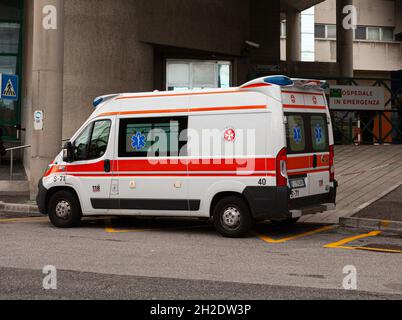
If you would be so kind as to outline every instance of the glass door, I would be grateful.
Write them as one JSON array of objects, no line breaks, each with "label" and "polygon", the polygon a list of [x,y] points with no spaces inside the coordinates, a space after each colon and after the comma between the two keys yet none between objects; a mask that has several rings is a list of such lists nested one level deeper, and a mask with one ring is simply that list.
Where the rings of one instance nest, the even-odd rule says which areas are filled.
[{"label": "glass door", "polygon": [[[6,74],[19,75],[19,86],[21,89],[22,57],[22,14],[23,0],[10,1],[0,0],[0,73]],[[3,140],[20,140],[19,131],[21,123],[21,96],[18,101],[5,100],[0,98],[0,131]]]}]

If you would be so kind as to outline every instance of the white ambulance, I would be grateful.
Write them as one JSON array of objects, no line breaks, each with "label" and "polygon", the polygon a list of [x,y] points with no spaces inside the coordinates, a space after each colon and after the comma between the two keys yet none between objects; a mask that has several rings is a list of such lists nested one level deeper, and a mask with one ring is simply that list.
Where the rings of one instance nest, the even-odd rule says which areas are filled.
[{"label": "white ambulance", "polygon": [[216,228],[223,236],[238,237],[248,234],[255,221],[269,220],[284,224],[296,222],[301,216],[334,209],[337,185],[334,176],[334,144],[331,121],[322,82],[315,80],[291,79],[285,76],[270,76],[257,79],[236,88],[175,92],[160,92],[110,95],[97,98],[94,102],[96,109],[52,163],[39,183],[37,202],[41,213],[48,215],[55,227],[71,227],[78,226],[82,216],[117,215],[172,217],[191,217],[212,219]]}]

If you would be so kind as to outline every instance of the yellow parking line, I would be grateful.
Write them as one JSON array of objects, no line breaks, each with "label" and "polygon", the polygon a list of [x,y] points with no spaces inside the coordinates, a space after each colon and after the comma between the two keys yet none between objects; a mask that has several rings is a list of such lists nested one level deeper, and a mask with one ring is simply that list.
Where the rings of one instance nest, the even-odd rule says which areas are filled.
[{"label": "yellow parking line", "polygon": [[208,227],[208,225],[203,225],[187,226],[175,227],[155,228],[146,228],[148,229],[140,228],[122,229],[118,229],[114,228],[110,219],[106,219],[105,222],[105,232],[110,233],[119,233],[140,232],[154,231],[175,230],[180,230],[193,229],[205,227]]},{"label": "yellow parking line", "polygon": [[105,228],[105,232],[110,233],[122,233],[135,232],[139,232],[146,231],[146,229],[138,229],[134,228],[130,229],[115,229],[111,224],[107,224]]},{"label": "yellow parking line", "polygon": [[283,243],[292,240],[300,238],[318,233],[326,231],[331,230],[337,227],[338,226],[326,226],[314,230],[295,235],[280,239],[274,239],[265,235],[259,234],[258,235],[259,238],[268,243],[276,243],[274,244]]},{"label": "yellow parking line", "polygon": [[373,231],[368,233],[355,236],[346,238],[336,242],[329,244],[325,245],[324,248],[334,248],[352,250],[356,250],[371,251],[375,252],[394,253],[402,253],[402,250],[390,249],[374,248],[370,247],[352,246],[345,246],[345,244],[361,239],[369,237],[377,236],[382,233],[380,232],[382,231]]},{"label": "yellow parking line", "polygon": [[388,249],[366,247],[355,247],[354,249],[358,250],[371,251],[379,252],[392,253],[402,253],[402,250]]},{"label": "yellow parking line", "polygon": [[44,217],[34,217],[30,218],[12,218],[0,219],[0,223],[11,223],[22,222],[20,223],[29,222],[37,222],[44,221],[48,220]]},{"label": "yellow parking line", "polygon": [[355,249],[355,247],[348,247],[344,246],[345,244],[364,238],[380,235],[381,231],[372,231],[372,232],[351,237],[346,238],[336,242],[325,245],[324,248],[336,248],[351,249]]}]

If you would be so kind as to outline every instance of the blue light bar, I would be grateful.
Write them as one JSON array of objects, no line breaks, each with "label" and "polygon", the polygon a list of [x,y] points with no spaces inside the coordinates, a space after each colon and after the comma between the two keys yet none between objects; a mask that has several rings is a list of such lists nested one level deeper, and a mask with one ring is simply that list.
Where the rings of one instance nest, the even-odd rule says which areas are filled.
[{"label": "blue light bar", "polygon": [[93,107],[95,108],[100,104],[102,103],[104,99],[102,98],[104,97],[99,97],[95,99],[94,99],[93,103]]},{"label": "blue light bar", "polygon": [[271,76],[273,77],[268,77],[264,79],[264,82],[269,84],[273,84],[281,86],[289,86],[294,84],[292,80],[289,78],[285,76]]}]

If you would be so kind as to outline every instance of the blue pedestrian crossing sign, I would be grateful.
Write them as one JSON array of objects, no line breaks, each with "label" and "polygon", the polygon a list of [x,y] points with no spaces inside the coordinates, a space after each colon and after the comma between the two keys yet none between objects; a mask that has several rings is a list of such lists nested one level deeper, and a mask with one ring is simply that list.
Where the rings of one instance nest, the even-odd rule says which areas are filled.
[{"label": "blue pedestrian crossing sign", "polygon": [[0,74],[1,86],[1,99],[17,101],[19,97],[18,94],[18,85],[19,81],[18,80],[18,76],[16,75]]}]

